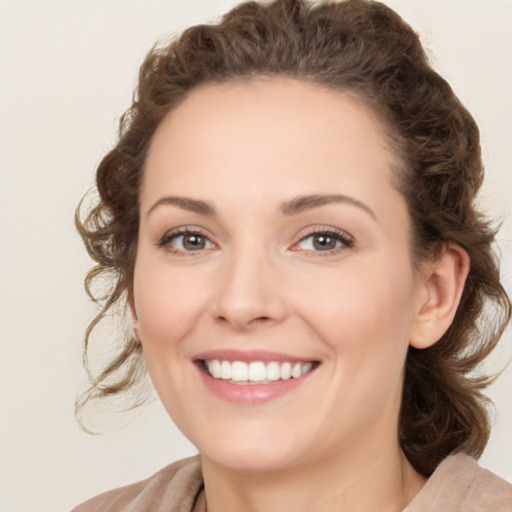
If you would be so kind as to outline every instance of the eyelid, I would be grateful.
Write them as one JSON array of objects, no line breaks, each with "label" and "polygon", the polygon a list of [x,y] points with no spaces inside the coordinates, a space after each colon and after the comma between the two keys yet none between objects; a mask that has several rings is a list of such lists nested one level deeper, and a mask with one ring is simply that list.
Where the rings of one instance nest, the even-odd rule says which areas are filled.
[{"label": "eyelid", "polygon": [[[217,244],[213,241],[211,236],[203,229],[196,226],[180,226],[167,231],[155,241],[157,246],[165,249],[174,254],[181,255],[193,255],[216,248],[217,248]],[[188,235],[196,235],[205,238],[211,245],[211,247],[202,248],[195,250],[181,250],[176,248],[171,245],[172,241],[181,236],[185,236]]]},{"label": "eyelid", "polygon": [[344,251],[353,247],[355,243],[354,237],[345,231],[338,228],[334,228],[329,226],[321,226],[313,228],[308,228],[302,232],[305,234],[299,235],[299,240],[292,245],[291,249],[293,250],[300,251],[299,244],[307,239],[316,235],[325,235],[335,239],[340,242],[343,246],[332,249],[323,251],[319,250],[310,250],[306,249],[301,251],[308,253],[312,253],[320,255],[330,255],[335,254],[341,251]]},{"label": "eyelid", "polygon": [[[313,253],[319,255],[331,255],[352,248],[355,242],[354,237],[345,231],[331,226],[310,226],[301,230],[296,237],[298,240],[292,244],[289,249],[306,253]],[[218,244],[214,241],[212,236],[203,228],[193,225],[177,226],[167,231],[154,242],[156,246],[166,249],[172,253],[182,255],[192,255],[210,250],[219,248]],[[302,249],[298,247],[300,243],[316,235],[324,235],[334,239],[342,245],[336,248],[323,250],[307,249]],[[206,239],[210,246],[193,250],[180,249],[172,246],[171,242],[177,238],[185,235],[197,235]]]}]

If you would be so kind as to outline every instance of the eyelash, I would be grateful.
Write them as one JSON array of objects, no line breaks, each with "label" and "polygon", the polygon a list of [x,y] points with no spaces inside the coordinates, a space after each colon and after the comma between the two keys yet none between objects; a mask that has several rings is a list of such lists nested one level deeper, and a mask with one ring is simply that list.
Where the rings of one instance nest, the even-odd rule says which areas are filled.
[{"label": "eyelash", "polygon": [[[160,238],[157,244],[160,247],[165,248],[174,254],[183,256],[196,254],[202,251],[216,247],[214,243],[201,230],[188,228],[184,228],[166,233],[163,237]],[[331,249],[324,250],[304,249],[302,250],[307,253],[313,253],[317,255],[332,255],[344,250],[354,247],[354,240],[348,235],[345,232],[331,229],[323,229],[319,228],[309,232],[296,243],[292,246],[291,250],[297,251],[301,250],[298,246],[303,242],[316,236],[322,236],[328,239],[333,239],[335,242],[341,245]],[[210,244],[210,247],[201,247],[196,250],[177,249],[171,243],[180,237],[185,237],[187,236],[196,236],[204,239],[206,244]]]},{"label": "eyelash", "polygon": [[211,244],[214,248],[215,246],[205,234],[201,231],[197,229],[185,228],[169,232],[159,239],[157,245],[168,250],[172,253],[178,255],[193,255],[206,249],[202,247],[196,250],[177,249],[171,243],[180,237],[192,236],[196,236],[201,238],[205,240],[205,242]]},{"label": "eyelash", "polygon": [[[320,228],[308,233],[299,240],[293,247],[297,247],[301,243],[310,238],[314,238],[316,236],[322,236],[329,239],[333,239],[336,243],[340,242],[340,246],[330,249],[325,250],[305,249],[306,253],[314,253],[321,256],[325,256],[332,255],[353,247],[354,245],[354,240],[349,235],[342,231],[330,229],[322,229]],[[301,250],[297,248],[296,250]]]}]

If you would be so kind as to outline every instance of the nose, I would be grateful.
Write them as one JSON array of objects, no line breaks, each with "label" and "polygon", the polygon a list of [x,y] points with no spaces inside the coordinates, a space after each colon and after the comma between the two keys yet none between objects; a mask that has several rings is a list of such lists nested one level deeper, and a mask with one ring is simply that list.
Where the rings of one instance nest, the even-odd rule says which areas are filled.
[{"label": "nose", "polygon": [[286,303],[278,266],[270,257],[252,252],[245,251],[241,254],[233,255],[224,263],[224,267],[219,274],[219,283],[217,296],[213,302],[212,312],[216,322],[227,325],[238,331],[249,331],[261,326],[271,326],[279,323],[286,317]]}]

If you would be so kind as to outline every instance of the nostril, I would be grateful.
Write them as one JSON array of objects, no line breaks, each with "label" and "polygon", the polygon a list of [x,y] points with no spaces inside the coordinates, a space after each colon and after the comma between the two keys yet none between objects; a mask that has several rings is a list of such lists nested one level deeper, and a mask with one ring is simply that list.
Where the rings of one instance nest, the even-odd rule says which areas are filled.
[{"label": "nostril", "polygon": [[250,319],[234,318],[229,316],[219,315],[217,318],[217,322],[224,324],[228,324],[238,329],[245,330],[255,326],[268,324],[274,321],[270,316],[258,316]]},{"label": "nostril", "polygon": [[252,320],[253,323],[263,323],[271,320],[271,318],[266,316],[260,316],[262,317],[258,317]]}]

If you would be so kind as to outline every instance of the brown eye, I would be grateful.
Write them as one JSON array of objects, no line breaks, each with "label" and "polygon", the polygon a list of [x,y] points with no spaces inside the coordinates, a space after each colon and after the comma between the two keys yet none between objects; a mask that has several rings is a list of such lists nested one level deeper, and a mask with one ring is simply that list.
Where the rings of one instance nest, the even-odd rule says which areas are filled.
[{"label": "brown eye", "polygon": [[322,231],[318,231],[309,234],[301,239],[295,248],[308,252],[329,252],[334,253],[334,252],[352,247],[354,243],[352,239],[342,232]]},{"label": "brown eye", "polygon": [[328,235],[323,234],[319,234],[312,237],[312,242],[314,249],[321,251],[332,250],[338,247],[339,241],[333,237]]},{"label": "brown eye", "polygon": [[199,232],[185,231],[176,232],[167,234],[158,242],[161,247],[167,247],[175,253],[188,253],[206,250],[216,247],[206,236]]},{"label": "brown eye", "polygon": [[184,249],[190,251],[204,249],[206,245],[206,239],[202,235],[196,234],[181,235],[182,241],[182,245]]}]

